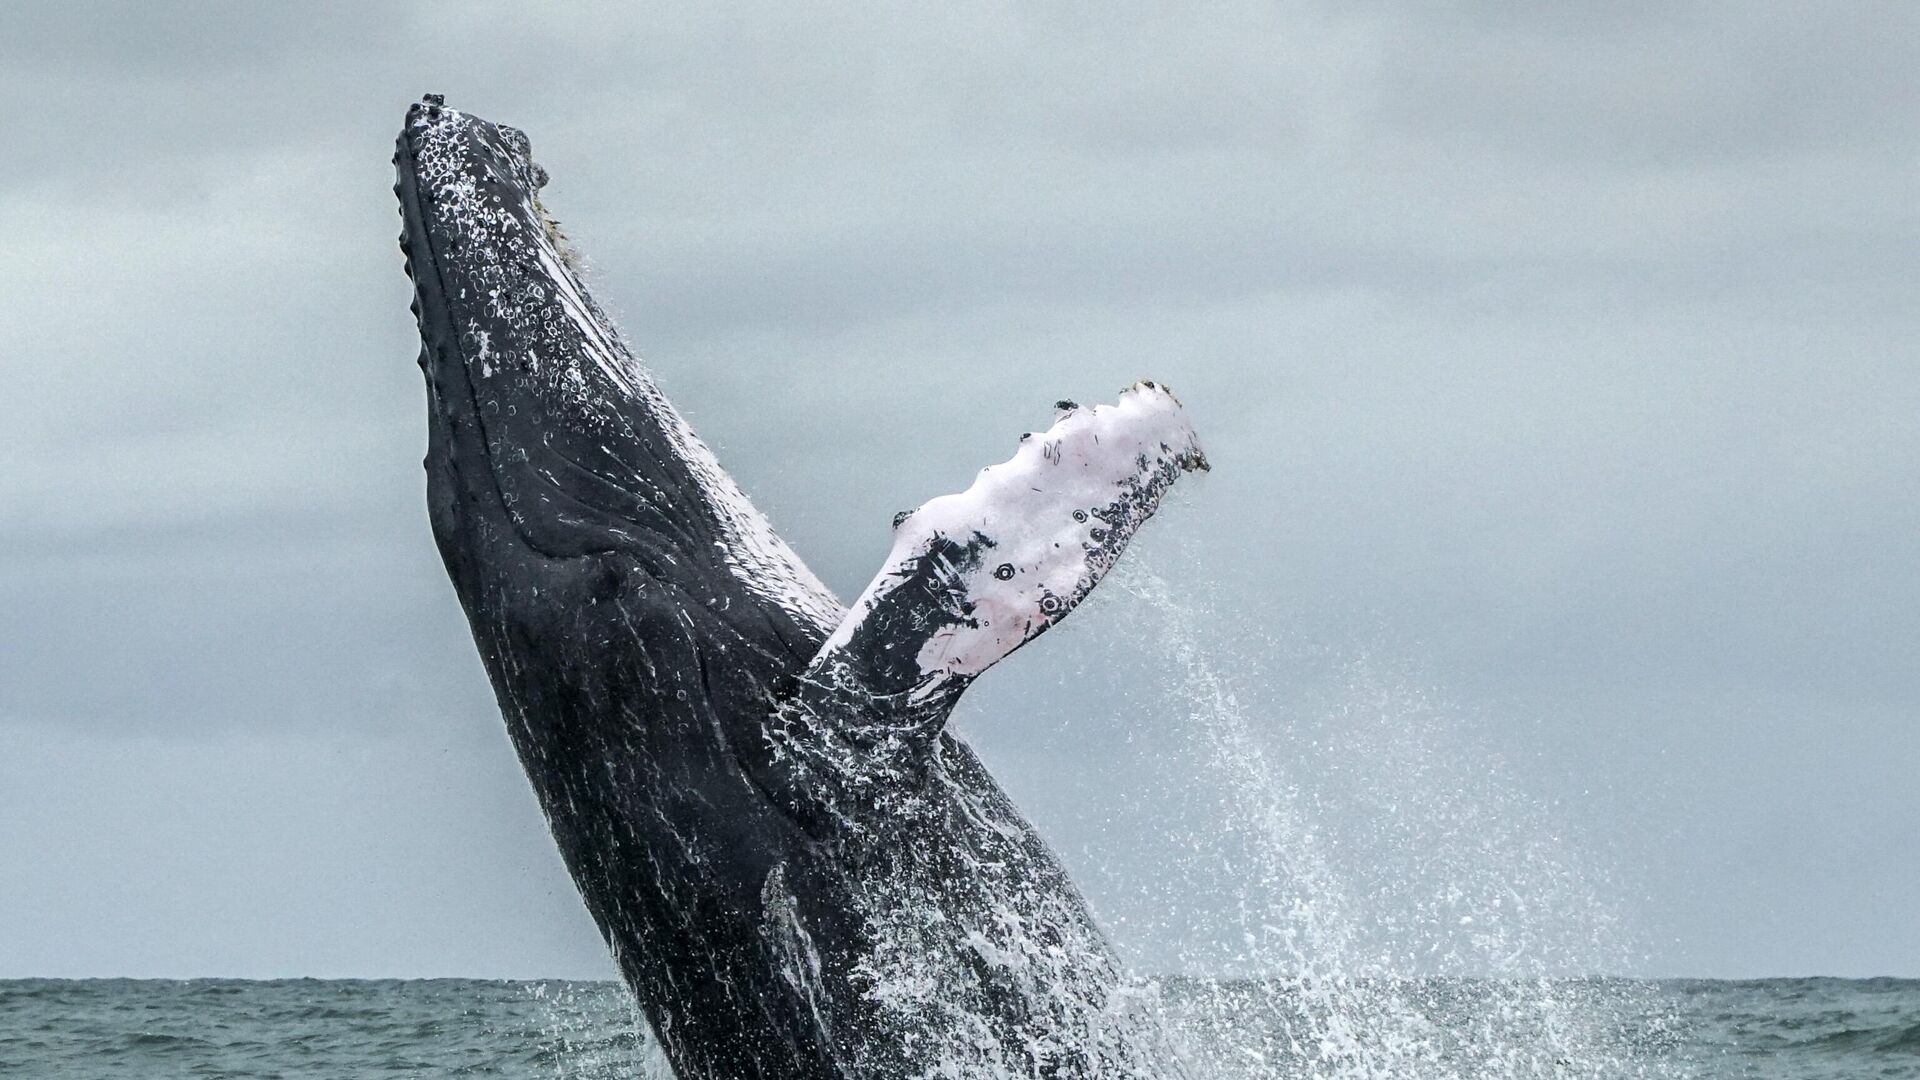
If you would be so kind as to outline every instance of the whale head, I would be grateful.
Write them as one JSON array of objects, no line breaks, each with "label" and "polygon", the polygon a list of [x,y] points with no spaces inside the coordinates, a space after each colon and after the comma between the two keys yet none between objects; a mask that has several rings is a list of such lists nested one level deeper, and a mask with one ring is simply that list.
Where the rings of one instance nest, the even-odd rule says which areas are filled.
[{"label": "whale head", "polygon": [[410,108],[394,156],[405,253],[423,345],[420,361],[429,388],[429,503],[437,538],[447,556],[561,560],[616,551],[710,605],[726,606],[734,594],[784,614],[814,636],[838,622],[840,606],[773,531],[655,385],[581,281],[576,257],[540,198],[547,178],[522,131],[447,107],[435,94]]}]

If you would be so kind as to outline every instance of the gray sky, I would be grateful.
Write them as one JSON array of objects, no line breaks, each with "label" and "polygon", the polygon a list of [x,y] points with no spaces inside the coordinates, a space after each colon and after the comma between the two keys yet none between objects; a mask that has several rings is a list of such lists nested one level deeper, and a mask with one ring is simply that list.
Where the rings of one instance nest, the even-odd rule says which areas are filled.
[{"label": "gray sky", "polygon": [[[527,130],[554,179],[547,198],[593,261],[595,288],[675,398],[788,538],[843,597],[859,590],[884,553],[891,512],[963,485],[1065,396],[1099,400],[1140,375],[1178,387],[1216,464],[1144,533],[1135,554],[1201,617],[1155,605],[1139,572],[978,686],[958,721],[1076,870],[1128,955],[1156,969],[1255,963],[1218,940],[1236,896],[1301,897],[1360,935],[1345,955],[1473,957],[1524,945],[1553,966],[1717,975],[1920,973],[1920,508],[1920,254],[1920,9],[1908,3],[1740,3],[1359,4],[833,7],[463,4],[16,4],[0,46],[8,167],[0,176],[0,366],[13,404],[0,453],[0,975],[556,975],[609,973],[511,754],[421,512],[423,407],[387,157],[405,105],[424,91]],[[1257,872],[1207,846],[1248,807],[1246,779],[1220,767],[1224,678],[1284,806]],[[1496,941],[1463,941],[1449,907],[1485,892],[1528,902]]]}]

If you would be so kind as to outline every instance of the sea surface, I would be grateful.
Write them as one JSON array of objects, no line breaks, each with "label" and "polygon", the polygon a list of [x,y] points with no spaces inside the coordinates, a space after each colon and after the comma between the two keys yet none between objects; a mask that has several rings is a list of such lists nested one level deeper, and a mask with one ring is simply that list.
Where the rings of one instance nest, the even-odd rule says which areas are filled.
[{"label": "sea surface", "polygon": [[[1169,982],[1163,1005],[1186,1031],[1197,1077],[1405,1077],[1664,1076],[1782,1078],[1920,1078],[1920,979],[1830,979],[1505,982],[1430,978],[1330,988],[1285,982]],[[652,1046],[618,984],[585,982],[293,980],[209,980],[0,980],[0,1076],[54,1079],[412,1077],[606,1078],[660,1075]]]}]

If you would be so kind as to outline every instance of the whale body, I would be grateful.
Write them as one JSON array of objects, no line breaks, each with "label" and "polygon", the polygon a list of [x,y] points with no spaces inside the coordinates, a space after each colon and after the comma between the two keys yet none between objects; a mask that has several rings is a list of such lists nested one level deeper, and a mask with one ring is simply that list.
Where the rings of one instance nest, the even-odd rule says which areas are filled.
[{"label": "whale body", "polygon": [[450,108],[432,94],[408,112],[394,162],[428,398],[427,500],[433,533],[519,756],[568,868],[664,1053],[681,1080],[934,1077],[1177,1077],[1185,1074],[1156,1018],[1149,986],[1127,976],[1060,863],[945,720],[971,679],[1070,612],[1103,575],[1176,477],[1206,463],[1181,406],[1163,386],[1136,383],[1111,406],[1061,405],[1052,428],[1023,437],[1012,459],[983,470],[968,491],[935,499],[894,521],[894,547],[871,586],[843,607],[771,528],[653,383],[581,282],[573,250],[539,200],[546,179],[521,132]]}]

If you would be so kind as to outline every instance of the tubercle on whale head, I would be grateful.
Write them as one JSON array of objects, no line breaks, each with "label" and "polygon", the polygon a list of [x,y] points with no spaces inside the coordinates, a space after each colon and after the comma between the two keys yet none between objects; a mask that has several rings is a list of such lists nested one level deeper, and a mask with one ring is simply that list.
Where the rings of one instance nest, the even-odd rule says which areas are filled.
[{"label": "tubercle on whale head", "polygon": [[444,94],[425,93],[420,101],[410,106],[405,121],[407,132],[415,134],[443,126],[449,132],[470,128],[484,138],[490,134],[498,139],[514,164],[527,176],[529,190],[545,186],[540,171],[532,159],[530,140],[524,131],[507,124],[485,121],[475,115],[446,106]]},{"label": "tubercle on whale head", "polygon": [[[896,519],[894,545],[882,572],[852,606],[822,655],[871,631],[870,622],[904,625],[903,610],[923,636],[914,643],[910,666],[893,659],[890,672],[871,672],[877,692],[900,691],[910,680],[917,695],[934,695],[949,683],[969,680],[1065,617],[1107,573],[1139,527],[1155,512],[1164,493],[1183,472],[1210,468],[1183,407],[1166,387],[1144,380],[1124,390],[1115,404],[1086,407],[1062,401],[1052,427],[1023,437],[1012,459],[982,470],[967,491],[937,498]],[[871,656],[871,650],[855,646],[849,654]]]}]

